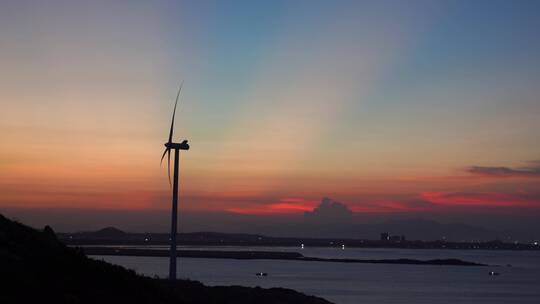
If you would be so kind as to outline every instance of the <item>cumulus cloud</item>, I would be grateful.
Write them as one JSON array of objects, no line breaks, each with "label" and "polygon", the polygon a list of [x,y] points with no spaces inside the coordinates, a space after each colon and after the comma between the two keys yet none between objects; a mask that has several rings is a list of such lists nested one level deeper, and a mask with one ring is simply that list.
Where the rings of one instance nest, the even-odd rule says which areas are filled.
[{"label": "cumulus cloud", "polygon": [[307,211],[304,213],[305,217],[310,219],[327,220],[347,220],[351,218],[354,212],[350,210],[348,206],[344,204],[325,197],[318,206],[311,211]]},{"label": "cumulus cloud", "polygon": [[468,172],[474,174],[495,177],[540,177],[540,161],[528,161],[528,166],[520,168],[512,168],[500,166],[491,167],[487,166],[472,166],[467,169]]}]

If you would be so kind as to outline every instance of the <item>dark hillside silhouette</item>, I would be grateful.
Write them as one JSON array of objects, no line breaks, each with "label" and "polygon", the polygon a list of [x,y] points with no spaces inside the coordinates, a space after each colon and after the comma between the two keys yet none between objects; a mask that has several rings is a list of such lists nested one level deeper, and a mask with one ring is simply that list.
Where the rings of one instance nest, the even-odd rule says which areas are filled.
[{"label": "dark hillside silhouette", "polygon": [[42,232],[12,221],[0,215],[0,262],[2,291],[0,295],[0,303],[150,303],[183,303],[187,304],[206,303],[284,303],[329,304],[326,300],[311,296],[307,296],[292,290],[277,288],[268,289],[241,287],[207,287],[198,282],[181,280],[172,285],[168,281],[141,276],[130,270],[104,262],[87,258],[81,250],[68,248],[59,241],[51,227],[46,227]]}]

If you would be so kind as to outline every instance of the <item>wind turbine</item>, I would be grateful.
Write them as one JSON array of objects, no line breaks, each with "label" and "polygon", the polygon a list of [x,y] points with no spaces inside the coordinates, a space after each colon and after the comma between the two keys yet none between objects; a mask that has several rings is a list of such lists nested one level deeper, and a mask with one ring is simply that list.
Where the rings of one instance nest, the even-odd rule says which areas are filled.
[{"label": "wind turbine", "polygon": [[176,268],[177,253],[176,249],[177,241],[177,225],[178,203],[178,195],[179,161],[179,150],[189,150],[189,145],[187,140],[184,140],[180,143],[176,143],[172,142],[175,117],[175,114],[180,94],[183,85],[183,81],[179,88],[177,95],[173,112],[170,131],[168,140],[165,144],[165,150],[161,159],[161,164],[166,154],[168,157],[168,173],[169,185],[171,185],[170,167],[171,155],[171,150],[174,150],[174,170],[172,188],[173,191],[172,196],[172,207],[170,245],[170,257],[169,278],[172,282],[176,280],[176,274],[177,266]]}]

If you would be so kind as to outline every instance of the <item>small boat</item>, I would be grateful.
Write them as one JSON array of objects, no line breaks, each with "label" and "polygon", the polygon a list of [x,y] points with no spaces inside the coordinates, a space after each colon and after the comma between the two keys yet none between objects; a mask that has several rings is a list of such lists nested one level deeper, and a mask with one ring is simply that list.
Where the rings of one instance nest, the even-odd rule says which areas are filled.
[{"label": "small boat", "polygon": [[496,276],[500,275],[500,273],[492,271],[491,270],[488,274],[491,276]]},{"label": "small boat", "polygon": [[256,276],[267,276],[268,274],[264,272],[260,272],[256,273]]}]

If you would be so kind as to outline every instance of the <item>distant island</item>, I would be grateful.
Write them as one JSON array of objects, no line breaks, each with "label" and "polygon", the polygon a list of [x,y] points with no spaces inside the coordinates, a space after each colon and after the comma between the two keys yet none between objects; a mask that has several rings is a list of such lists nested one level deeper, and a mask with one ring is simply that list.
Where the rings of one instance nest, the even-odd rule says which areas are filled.
[{"label": "distant island", "polygon": [[[346,263],[392,264],[436,265],[463,266],[488,266],[485,264],[472,262],[455,259],[439,259],[427,260],[405,259],[349,259],[327,258],[307,257],[297,252],[254,251],[235,251],[213,250],[178,250],[177,257],[192,258],[210,258],[233,259],[261,259],[284,260],[323,262]],[[85,247],[81,249],[85,254],[92,255],[132,256],[169,257],[169,251],[161,249],[128,248],[122,247]]]},{"label": "distant island", "polygon": [[321,298],[305,295],[289,289],[279,288],[266,289],[235,286],[227,287],[221,286],[209,287],[195,281],[179,280],[173,284],[166,280],[138,275],[133,271],[101,261],[88,258],[80,249],[68,247],[58,240],[53,230],[47,226],[42,232],[8,219],[0,215],[0,265],[2,281],[2,291],[0,295],[0,303],[169,303],[193,304],[212,303],[254,303],[269,304],[273,303],[332,304]]},{"label": "distant island", "polygon": [[[303,244],[310,247],[342,247],[340,246],[363,248],[397,248],[420,249],[455,249],[466,250],[470,249],[497,250],[540,250],[538,243],[509,243],[498,240],[479,242],[453,242],[442,240],[433,241],[407,240],[403,237],[396,238],[389,236],[383,239],[384,232],[379,240],[354,239],[338,238],[311,238],[289,237],[275,237],[253,234],[220,233],[214,232],[194,232],[192,233],[178,233],[178,241],[180,245],[203,246],[266,246],[299,247]],[[169,235],[165,233],[135,233],[125,232],[113,227],[108,227],[97,231],[70,233],[58,233],[60,240],[69,245],[169,245]]]}]

